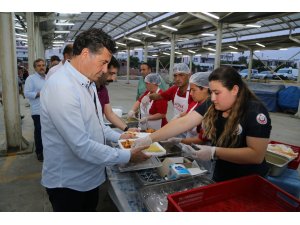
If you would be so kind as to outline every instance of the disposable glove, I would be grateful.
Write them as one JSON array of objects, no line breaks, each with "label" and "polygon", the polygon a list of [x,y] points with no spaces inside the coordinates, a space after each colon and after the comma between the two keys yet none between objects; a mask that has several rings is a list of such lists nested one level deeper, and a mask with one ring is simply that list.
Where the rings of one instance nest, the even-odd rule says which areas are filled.
[{"label": "disposable glove", "polygon": [[132,110],[130,110],[127,115],[127,118],[135,118],[135,112]]},{"label": "disposable glove", "polygon": [[138,120],[140,121],[138,122],[143,123],[147,123],[148,119],[148,117],[144,117]]},{"label": "disposable glove", "polygon": [[140,132],[140,128],[132,127],[134,128],[129,128],[128,131],[131,132]]},{"label": "disposable glove", "polygon": [[150,100],[149,95],[145,95],[147,96],[144,96],[141,102],[144,106],[145,105],[149,104]]},{"label": "disposable glove", "polygon": [[214,159],[215,151],[216,151],[216,147],[215,146],[199,145],[193,145],[198,148],[199,148],[199,150],[195,150],[192,146],[186,145],[181,144],[182,148],[182,150],[185,154],[186,156],[190,156],[194,159],[200,159],[205,161],[212,160]]},{"label": "disposable glove", "polygon": [[152,140],[150,136],[151,135],[147,135],[147,136],[140,138],[136,140],[135,141],[132,146],[132,148],[136,148],[150,146],[152,144]]},{"label": "disposable glove", "polygon": [[173,137],[171,138],[170,138],[166,141],[173,144],[176,144],[181,143],[182,139],[182,138]]}]

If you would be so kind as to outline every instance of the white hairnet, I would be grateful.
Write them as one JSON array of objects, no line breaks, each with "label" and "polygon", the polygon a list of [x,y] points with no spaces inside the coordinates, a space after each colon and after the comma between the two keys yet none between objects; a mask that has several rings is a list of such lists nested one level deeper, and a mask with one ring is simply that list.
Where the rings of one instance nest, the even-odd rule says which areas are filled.
[{"label": "white hairnet", "polygon": [[190,83],[192,83],[198,86],[204,87],[205,88],[209,88],[209,82],[208,78],[210,74],[210,72],[198,72],[194,74],[190,77],[189,82]]},{"label": "white hairnet", "polygon": [[190,69],[187,64],[183,63],[178,63],[174,64],[173,70],[173,74],[182,73],[188,74],[190,73]]},{"label": "white hairnet", "polygon": [[151,73],[147,75],[144,80],[146,82],[144,83],[149,83],[159,85],[161,84],[161,79],[159,74],[157,73]]}]

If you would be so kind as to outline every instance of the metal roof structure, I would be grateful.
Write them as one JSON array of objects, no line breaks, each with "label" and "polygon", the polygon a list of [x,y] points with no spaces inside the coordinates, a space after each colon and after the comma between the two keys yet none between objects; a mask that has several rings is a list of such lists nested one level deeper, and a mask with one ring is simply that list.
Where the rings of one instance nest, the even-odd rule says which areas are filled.
[{"label": "metal roof structure", "polygon": [[[80,32],[93,28],[101,28],[120,44],[118,44],[119,50],[125,50],[129,48],[148,46],[148,51],[158,54],[164,51],[169,51],[170,47],[169,43],[172,35],[175,35],[175,50],[185,54],[191,54],[186,51],[191,50],[196,53],[200,53],[209,52],[208,48],[215,48],[217,29],[218,24],[222,23],[222,52],[231,51],[243,51],[251,48],[255,50],[260,49],[276,49],[300,46],[295,40],[299,40],[300,30],[300,12],[216,12],[211,14],[217,18],[209,16],[203,12],[113,12],[84,12],[79,14],[47,13],[34,13],[37,22],[41,31],[43,42],[46,48],[53,48],[53,41],[59,42],[72,42]],[[22,13],[17,13],[15,22],[20,26],[26,28],[26,19]],[[228,46],[236,46],[237,50],[232,49]],[[266,47],[259,46],[255,43],[260,43]],[[171,30],[164,26],[168,26],[176,30]],[[22,32],[19,28],[16,32]]]}]

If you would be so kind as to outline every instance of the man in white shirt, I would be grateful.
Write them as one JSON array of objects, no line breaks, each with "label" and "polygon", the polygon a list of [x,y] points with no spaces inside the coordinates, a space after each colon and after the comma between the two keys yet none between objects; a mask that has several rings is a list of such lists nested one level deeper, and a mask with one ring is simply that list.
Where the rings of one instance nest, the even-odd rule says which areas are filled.
[{"label": "man in white shirt", "polygon": [[28,77],[25,82],[24,93],[25,97],[28,98],[30,105],[32,118],[34,122],[34,136],[35,144],[37,159],[42,162],[43,160],[43,147],[41,135],[40,111],[40,93],[45,83],[45,72],[46,70],[45,63],[44,59],[39,58],[34,61],[33,65],[36,72]]},{"label": "man in white shirt", "polygon": [[66,45],[63,51],[63,55],[64,59],[58,63],[58,64],[51,67],[46,75],[46,80],[48,80],[52,74],[53,74],[63,66],[66,61],[71,60],[73,53],[73,45],[71,44],[67,44],[69,45]]},{"label": "man in white shirt", "polygon": [[115,142],[127,136],[125,133],[121,134],[104,125],[101,106],[96,95],[96,87],[94,82],[98,80],[102,74],[107,72],[107,66],[111,59],[112,54],[116,51],[115,42],[105,33],[100,29],[93,28],[79,34],[74,41],[73,50],[73,57],[71,62],[66,61],[63,67],[56,72],[51,79],[47,81],[42,92],[41,103],[41,113],[42,135],[44,146],[44,161],[42,173],[42,185],[46,187],[47,192],[54,211],[95,211],[98,200],[98,187],[106,181],[105,167],[112,165],[131,162],[140,162],[149,158],[140,151],[145,148],[139,148],[128,150],[124,150],[106,145],[106,139]]}]

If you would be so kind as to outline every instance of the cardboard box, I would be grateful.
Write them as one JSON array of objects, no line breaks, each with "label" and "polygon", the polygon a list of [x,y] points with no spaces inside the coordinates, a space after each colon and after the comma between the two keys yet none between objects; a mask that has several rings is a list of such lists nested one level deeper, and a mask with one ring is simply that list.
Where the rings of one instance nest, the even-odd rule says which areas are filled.
[{"label": "cardboard box", "polygon": [[167,177],[169,172],[170,166],[172,164],[182,164],[187,168],[191,175],[197,175],[206,172],[206,170],[201,170],[198,165],[196,161],[191,162],[191,161],[186,158],[182,157],[166,157],[162,163],[162,166],[158,168],[158,172],[161,177]]}]

